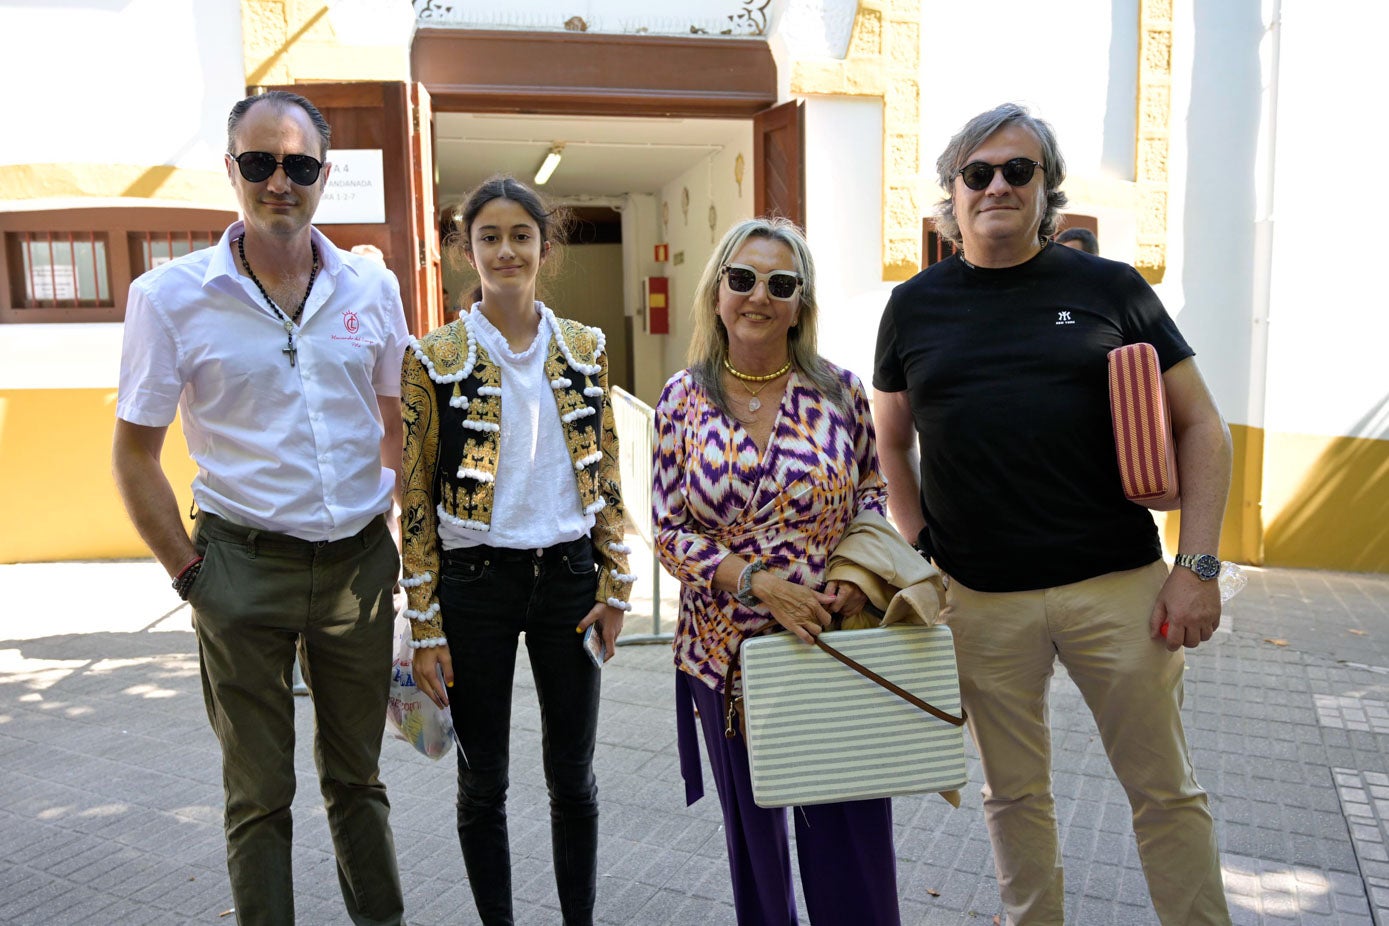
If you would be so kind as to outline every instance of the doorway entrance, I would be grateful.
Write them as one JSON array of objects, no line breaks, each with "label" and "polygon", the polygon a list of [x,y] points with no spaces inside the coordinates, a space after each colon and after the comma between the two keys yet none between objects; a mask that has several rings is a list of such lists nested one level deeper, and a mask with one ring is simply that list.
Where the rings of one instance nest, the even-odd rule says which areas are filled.
[{"label": "doorway entrance", "polygon": [[[508,173],[529,184],[550,151],[559,155],[559,165],[540,191],[606,231],[602,239],[570,246],[565,268],[550,289],[557,312],[603,327],[608,336],[611,381],[652,402],[668,374],[683,364],[689,295],[717,238],[733,221],[773,211],[804,223],[803,140],[799,103],[776,106],[776,68],[766,41],[758,39],[469,30],[425,28],[417,32],[412,48],[412,71],[430,95],[438,200],[446,205],[494,173]],[[648,277],[666,277],[670,295],[670,327],[653,330],[644,300]]]}]

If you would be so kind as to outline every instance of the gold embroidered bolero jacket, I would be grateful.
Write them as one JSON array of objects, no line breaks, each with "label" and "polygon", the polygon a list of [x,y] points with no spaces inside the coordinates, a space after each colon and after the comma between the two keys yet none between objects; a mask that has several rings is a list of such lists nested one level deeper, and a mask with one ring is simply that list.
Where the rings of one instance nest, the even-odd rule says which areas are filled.
[{"label": "gold embroidered bolero jacket", "polygon": [[[495,478],[500,452],[501,370],[461,318],[413,341],[404,358],[402,377],[404,436],[401,530],[404,576],[414,647],[445,645],[437,594],[440,558],[439,520],[486,532],[491,524]],[[607,364],[602,330],[557,317],[540,303],[552,334],[544,370],[555,396],[584,511],[596,517],[591,536],[600,573],[596,600],[626,611],[634,578],[629,571],[619,476],[618,445],[608,394]]]}]

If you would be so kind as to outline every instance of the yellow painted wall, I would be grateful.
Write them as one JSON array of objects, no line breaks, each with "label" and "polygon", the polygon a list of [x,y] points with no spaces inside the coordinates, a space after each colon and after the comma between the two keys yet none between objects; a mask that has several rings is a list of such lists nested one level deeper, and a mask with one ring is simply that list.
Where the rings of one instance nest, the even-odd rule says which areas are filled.
[{"label": "yellow painted wall", "polygon": [[1264,554],[1268,565],[1371,572],[1389,572],[1389,440],[1270,433],[1266,437],[1264,476]]},{"label": "yellow painted wall", "polygon": [[[1389,572],[1389,440],[1269,433],[1256,428],[1231,425],[1235,451],[1232,487],[1225,515],[1219,557],[1255,565],[1364,572]],[[1181,518],[1177,511],[1160,518],[1163,541],[1168,553],[1175,552]]]},{"label": "yellow painted wall", "polygon": [[208,208],[234,208],[235,202],[226,173],[220,170],[195,170],[168,166],[102,165],[70,163],[66,164],[38,164],[0,165],[0,199],[17,201],[74,197],[144,200],[153,199]]},{"label": "yellow painted wall", "polygon": [[401,25],[399,16],[414,17],[403,4],[388,19],[380,20],[384,11],[375,13],[382,25],[375,36],[342,36],[330,5],[324,0],[242,0],[243,59],[248,87],[321,81],[366,80],[410,80],[409,36],[405,33],[395,35]]},{"label": "yellow painted wall", "polygon": [[[149,552],[131,526],[115,488],[110,463],[116,396],[115,389],[0,390],[0,563],[61,560],[148,557]],[[196,470],[176,421],[165,444],[163,462],[184,513],[191,502],[191,483]]]}]

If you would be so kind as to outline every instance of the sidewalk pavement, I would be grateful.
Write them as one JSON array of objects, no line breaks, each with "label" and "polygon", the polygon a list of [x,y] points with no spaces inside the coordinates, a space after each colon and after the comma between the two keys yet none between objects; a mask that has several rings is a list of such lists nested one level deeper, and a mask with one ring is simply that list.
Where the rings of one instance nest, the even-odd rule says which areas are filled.
[{"label": "sidewalk pavement", "polygon": [[[0,566],[0,924],[180,924],[232,922],[222,834],[219,752],[203,711],[190,618],[157,565],[142,561]],[[1185,714],[1198,777],[1210,792],[1235,924],[1389,924],[1389,576],[1252,569],[1249,587],[1227,607],[1227,628],[1188,657]],[[719,811],[708,772],[709,797],[685,808],[673,724],[673,668],[668,645],[624,646],[605,670],[597,765],[602,807],[598,920],[607,924],[734,924]],[[1113,779],[1091,720],[1074,686],[1059,671],[1051,699],[1056,789],[1067,876],[1068,923],[1156,925],[1139,866],[1125,796]],[[954,810],[934,795],[895,800],[900,898],[904,924],[989,924],[1002,919],[980,804],[980,771],[971,751],[963,806]],[[381,758],[412,925],[477,923],[453,826],[454,758],[434,762],[389,739]],[[539,757],[539,719],[529,667],[520,659],[514,701],[510,815],[517,924],[558,924],[560,919],[551,873],[547,801]],[[310,750],[311,704],[298,699],[294,868],[300,924],[346,923]],[[651,559],[637,555],[641,595],[624,636],[651,632]],[[665,630],[675,617],[675,583],[665,576],[660,589]]]}]

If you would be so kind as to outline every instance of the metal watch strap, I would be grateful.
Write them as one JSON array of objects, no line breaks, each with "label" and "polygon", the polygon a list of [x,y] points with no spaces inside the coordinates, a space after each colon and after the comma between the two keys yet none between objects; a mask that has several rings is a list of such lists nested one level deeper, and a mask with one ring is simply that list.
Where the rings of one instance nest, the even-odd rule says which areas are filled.
[{"label": "metal watch strap", "polygon": [[[1188,569],[1194,573],[1203,581],[1208,581],[1218,578],[1222,564],[1218,558],[1211,554],[1185,554],[1179,553],[1174,558],[1174,565]],[[1214,564],[1207,566],[1208,575],[1200,568],[1204,564]]]}]

